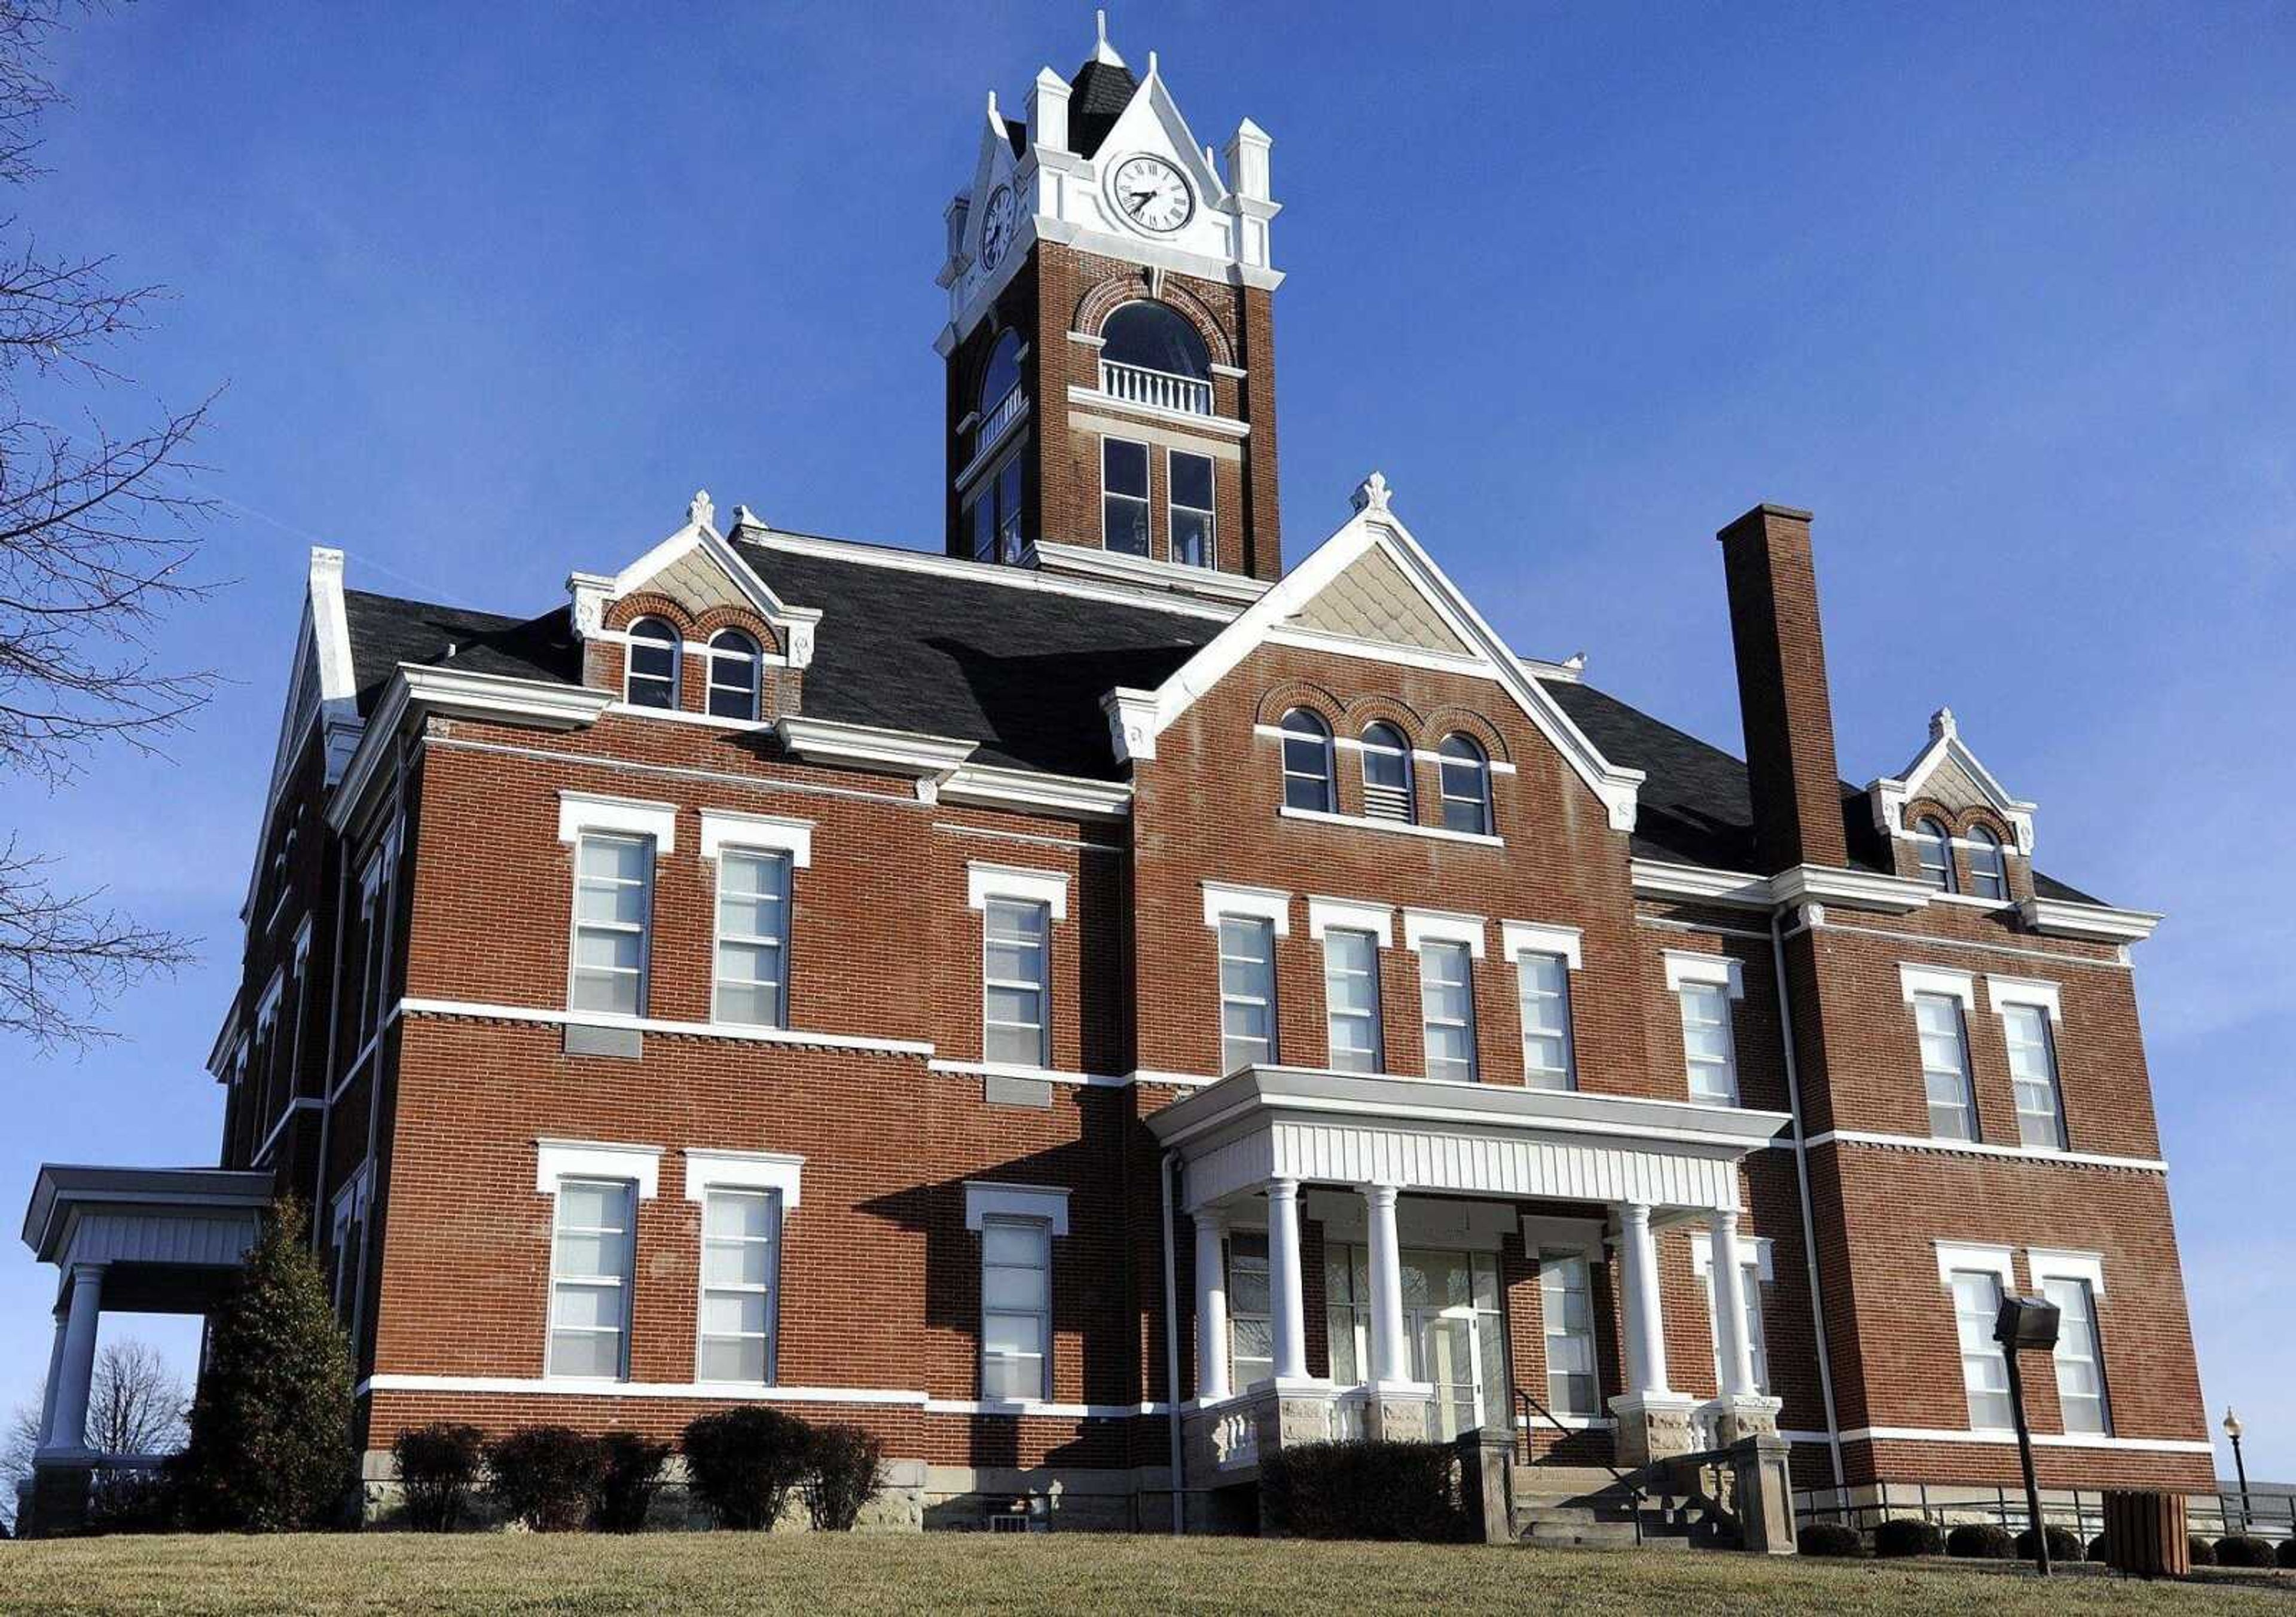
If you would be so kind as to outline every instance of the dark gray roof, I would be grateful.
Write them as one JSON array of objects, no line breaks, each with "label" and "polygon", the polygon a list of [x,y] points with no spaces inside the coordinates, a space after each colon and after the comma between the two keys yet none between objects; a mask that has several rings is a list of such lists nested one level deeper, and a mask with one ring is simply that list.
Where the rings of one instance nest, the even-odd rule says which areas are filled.
[{"label": "dark gray roof", "polygon": [[1128,68],[1119,63],[1104,62],[1095,59],[1087,61],[1072,78],[1070,107],[1070,144],[1078,154],[1087,159],[1094,156],[1140,86]]},{"label": "dark gray roof", "polygon": [[536,618],[524,619],[352,590],[344,591],[357,705],[362,715],[369,713],[400,663],[445,666],[484,674],[574,684],[579,681],[579,652],[570,632],[570,611],[564,608]]}]

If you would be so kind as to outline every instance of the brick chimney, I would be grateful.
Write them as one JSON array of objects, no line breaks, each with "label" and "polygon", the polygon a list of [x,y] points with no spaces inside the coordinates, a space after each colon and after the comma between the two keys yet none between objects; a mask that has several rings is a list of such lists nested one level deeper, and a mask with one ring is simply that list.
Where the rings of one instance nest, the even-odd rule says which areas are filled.
[{"label": "brick chimney", "polygon": [[1758,873],[1768,875],[1802,863],[1840,867],[1848,863],[1843,809],[1816,592],[1808,511],[1764,503],[1743,515],[1717,534],[1723,548],[1755,833]]}]

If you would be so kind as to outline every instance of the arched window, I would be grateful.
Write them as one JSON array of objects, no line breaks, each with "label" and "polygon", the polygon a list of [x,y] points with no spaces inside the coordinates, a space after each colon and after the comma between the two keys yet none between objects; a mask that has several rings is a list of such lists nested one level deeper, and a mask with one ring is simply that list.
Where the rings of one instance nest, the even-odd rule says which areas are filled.
[{"label": "arched window", "polygon": [[1971,891],[1974,897],[1994,900],[2006,900],[2009,895],[2005,854],[2002,842],[1990,829],[1980,825],[1971,830],[1970,867]]},{"label": "arched window", "polygon": [[1319,716],[1307,709],[1295,708],[1286,713],[1282,722],[1283,773],[1285,806],[1324,813],[1335,811],[1335,803],[1332,740],[1330,731]]},{"label": "arched window", "polygon": [[996,339],[987,362],[976,408],[986,421],[1021,380],[1020,360],[1021,339],[1016,331],[1008,328]]},{"label": "arched window", "polygon": [[648,617],[638,620],[628,630],[626,699],[634,706],[674,710],[677,707],[682,643],[676,629],[664,620]]},{"label": "arched window", "polygon": [[1489,771],[1485,754],[1474,739],[1455,732],[1444,739],[1439,747],[1442,822],[1447,829],[1475,835],[1491,834]]},{"label": "arched window", "polygon": [[1382,722],[1365,728],[1361,739],[1365,813],[1372,817],[1410,823],[1415,821],[1413,783],[1413,763],[1410,751],[1399,731]]},{"label": "arched window", "polygon": [[1145,300],[1128,303],[1115,310],[1103,323],[1102,356],[1104,362],[1199,380],[1209,380],[1210,358],[1203,339],[1191,322],[1168,305]]},{"label": "arched window", "polygon": [[1938,891],[1951,893],[1957,891],[1950,847],[1947,831],[1941,823],[1933,818],[1923,818],[1914,827],[1921,878]]},{"label": "arched window", "polygon": [[757,642],[742,632],[730,629],[719,632],[709,643],[707,711],[713,716],[738,720],[754,720],[758,717],[759,655]]}]

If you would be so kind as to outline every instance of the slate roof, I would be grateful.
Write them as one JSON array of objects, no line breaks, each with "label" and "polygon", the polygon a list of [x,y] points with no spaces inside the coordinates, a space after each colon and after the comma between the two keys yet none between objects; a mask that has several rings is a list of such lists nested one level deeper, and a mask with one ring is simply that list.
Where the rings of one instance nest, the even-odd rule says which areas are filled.
[{"label": "slate roof", "polygon": [[1093,158],[1140,86],[1128,67],[1095,59],[1087,61],[1072,78],[1070,107],[1070,139],[1071,147],[1080,157]]},{"label": "slate roof", "polygon": [[[825,614],[804,684],[803,711],[810,717],[973,740],[980,764],[1087,778],[1119,779],[1099,699],[1113,687],[1155,688],[1224,626],[1215,620],[1147,605],[1119,604],[1013,585],[1008,574],[915,570],[863,560],[873,547],[845,542],[855,559],[775,549],[737,539],[734,544],[781,599]],[[1631,848],[1636,856],[1740,871],[1755,868],[1748,773],[1742,761],[1586,683],[1546,679],[1540,683],[1611,762],[1645,771]],[[408,662],[563,683],[579,682],[581,663],[566,608],[526,619],[349,590],[345,592],[360,712],[369,713],[398,664]],[[1842,783],[1843,815],[1852,865],[1878,871],[1891,868],[1862,789]],[[2037,871],[2034,886],[2042,897],[2084,902],[2103,902]]]}]

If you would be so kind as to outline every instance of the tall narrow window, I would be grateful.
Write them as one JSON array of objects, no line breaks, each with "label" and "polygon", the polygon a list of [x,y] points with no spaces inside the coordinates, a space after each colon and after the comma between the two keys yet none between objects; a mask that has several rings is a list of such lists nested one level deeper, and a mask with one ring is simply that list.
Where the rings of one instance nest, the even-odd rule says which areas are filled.
[{"label": "tall narrow window", "polygon": [[986,1400],[1040,1401],[1049,1396],[1050,1296],[1050,1227],[1045,1220],[991,1215],[982,1221],[982,1337],[981,1397]]},{"label": "tall narrow window", "polygon": [[1285,806],[1296,809],[1328,813],[1335,808],[1332,740],[1329,729],[1318,715],[1302,707],[1287,711],[1282,722],[1282,761]]},{"label": "tall narrow window", "polygon": [[787,853],[744,851],[724,847],[718,854],[714,1019],[719,1022],[778,1027],[786,1025],[786,974],[791,860]]},{"label": "tall narrow window", "polygon": [[1934,1138],[1975,1141],[1980,1137],[1971,1077],[1963,1008],[1958,999],[1947,993],[1916,993],[1914,1001],[1931,1128]]},{"label": "tall narrow window", "polygon": [[2112,1427],[2093,1289],[2088,1280],[2073,1277],[2052,1277],[2042,1281],[2043,1294],[2060,1311],[2059,1335],[2054,1356],[2063,1429],[2070,1433],[2110,1434]]},{"label": "tall narrow window", "polygon": [[2002,1348],[1992,1337],[2004,1289],[1998,1275],[1988,1270],[1954,1270],[1950,1278],[1961,1361],[1971,1427],[1976,1430],[2004,1430],[2013,1426],[2006,1366]]},{"label": "tall narrow window", "polygon": [[[1744,1327],[1755,1392],[1766,1395],[1770,1392],[1767,1351],[1767,1340],[1762,1308],[1759,1249],[1746,1254],[1741,1265],[1741,1293],[1743,1303]],[[1724,1385],[1719,1319],[1717,1311],[1717,1294],[1709,1247],[1709,1261],[1700,1276],[1705,1291],[1718,1388]]]},{"label": "tall narrow window", "polygon": [[2066,1145],[2059,1080],[2048,1015],[2042,1007],[2009,1003],[2001,1008],[2009,1062],[2015,1091],[2021,1142],[2030,1148],[2061,1151]]},{"label": "tall narrow window", "polygon": [[644,1014],[653,842],[647,837],[586,832],[578,837],[570,1009],[635,1016]]},{"label": "tall narrow window", "polygon": [[701,1381],[765,1384],[772,1375],[778,1225],[776,1196],[771,1190],[713,1188],[704,1193],[697,1377]]},{"label": "tall narrow window", "polygon": [[1223,916],[1218,922],[1223,1071],[1231,1072],[1250,1065],[1272,1063],[1276,1057],[1274,923],[1263,918]]},{"label": "tall narrow window", "polygon": [[1734,1106],[1739,1103],[1729,992],[1722,984],[1683,983],[1678,992],[1690,1097],[1694,1100],[1708,1104]]},{"label": "tall narrow window", "polygon": [[975,559],[1010,565],[1021,560],[1025,546],[1023,494],[1026,458],[1017,451],[1007,456],[994,473],[980,480],[967,507],[967,526],[971,528]]},{"label": "tall narrow window", "polygon": [[1543,1324],[1547,1377],[1547,1405],[1554,1414],[1592,1418],[1601,1414],[1588,1259],[1579,1254],[1546,1254],[1539,1258]]},{"label": "tall narrow window", "polygon": [[980,419],[975,453],[990,446],[996,435],[1011,419],[1000,409],[1020,386],[1021,376],[1020,362],[1021,340],[1017,331],[1008,328],[998,335],[984,368],[977,407]]},{"label": "tall narrow window", "polygon": [[1329,1066],[1339,1072],[1374,1073],[1382,1070],[1378,937],[1369,931],[1333,927],[1326,931],[1324,938]]},{"label": "tall narrow window", "polygon": [[681,639],[674,627],[661,619],[648,617],[636,621],[627,631],[626,698],[633,706],[673,710],[678,706],[678,684],[683,652]]},{"label": "tall narrow window", "polygon": [[2004,902],[2009,897],[2005,852],[2000,839],[1987,827],[1973,827],[1969,839],[1970,889],[1973,897]]},{"label": "tall narrow window", "polygon": [[1274,1376],[1271,1284],[1267,1238],[1263,1232],[1236,1231],[1227,1237],[1227,1275],[1231,1348],[1231,1385],[1239,1392]]},{"label": "tall narrow window", "polygon": [[1103,546],[1109,551],[1144,557],[1150,555],[1149,452],[1145,445],[1113,438],[1103,439]]},{"label": "tall narrow window", "polygon": [[1488,763],[1480,747],[1467,736],[1455,733],[1444,739],[1439,748],[1443,826],[1449,830],[1475,835],[1488,835],[1492,829]]},{"label": "tall narrow window", "polygon": [[1427,1078],[1473,1082],[1477,1076],[1476,1043],[1471,950],[1465,943],[1431,940],[1420,944],[1421,989]]},{"label": "tall narrow window", "polygon": [[1171,559],[1177,564],[1210,568],[1215,565],[1217,518],[1214,502],[1214,462],[1208,457],[1175,451],[1168,457],[1168,516]]},{"label": "tall narrow window", "polygon": [[719,632],[709,642],[707,706],[711,716],[751,722],[758,718],[760,679],[760,655],[757,642],[747,634],[734,629]]},{"label": "tall narrow window", "polygon": [[1045,903],[991,897],[984,903],[984,1058],[989,1062],[1037,1067],[1049,1066],[1048,993],[1048,909]]},{"label": "tall narrow window", "polygon": [[1414,822],[1412,752],[1401,735],[1389,724],[1376,723],[1365,729],[1360,739],[1365,813],[1370,817],[1407,823]]},{"label": "tall narrow window", "polygon": [[627,1376],[630,1293],[634,1274],[635,1186],[627,1181],[565,1179],[558,1182],[554,1223],[547,1372],[555,1376],[618,1379]]},{"label": "tall narrow window", "polygon": [[1565,1091],[1574,1087],[1567,962],[1562,955],[1525,951],[1518,956],[1519,992],[1526,1083],[1530,1088]]},{"label": "tall narrow window", "polygon": [[1957,891],[1949,838],[1944,826],[1935,819],[1925,818],[1916,822],[1915,832],[1921,878],[1936,890],[1949,893]]}]

